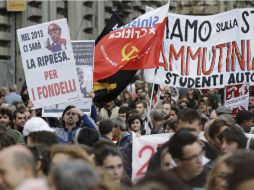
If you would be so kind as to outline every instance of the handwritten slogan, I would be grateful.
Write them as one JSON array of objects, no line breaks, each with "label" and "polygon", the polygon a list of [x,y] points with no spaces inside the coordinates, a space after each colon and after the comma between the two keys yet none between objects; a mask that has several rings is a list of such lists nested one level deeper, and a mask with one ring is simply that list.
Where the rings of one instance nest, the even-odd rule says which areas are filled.
[{"label": "handwritten slogan", "polygon": [[62,19],[21,29],[17,31],[18,39],[20,47],[21,56],[30,98],[35,105],[42,107],[75,100],[80,98],[81,94],[75,64],[73,53],[70,41],[69,31],[66,19]]},{"label": "handwritten slogan", "polygon": [[168,14],[168,25],[165,32],[164,47],[160,59],[160,66],[156,71],[156,76],[154,80],[155,69],[145,70],[145,78],[148,82],[171,86],[193,88],[216,88],[231,84],[247,82],[252,85],[254,81],[254,9],[238,9],[216,15],[208,16],[191,16],[172,14]]}]

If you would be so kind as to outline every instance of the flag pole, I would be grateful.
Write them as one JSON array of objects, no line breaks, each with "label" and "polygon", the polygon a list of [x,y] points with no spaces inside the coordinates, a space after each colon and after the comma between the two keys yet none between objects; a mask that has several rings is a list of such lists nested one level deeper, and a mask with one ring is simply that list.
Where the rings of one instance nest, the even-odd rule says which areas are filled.
[{"label": "flag pole", "polygon": [[150,113],[152,105],[153,101],[152,103],[153,99],[153,96],[155,84],[155,78],[157,74],[157,70],[155,67],[153,79],[152,88],[150,99],[149,110],[148,108],[148,113]]}]

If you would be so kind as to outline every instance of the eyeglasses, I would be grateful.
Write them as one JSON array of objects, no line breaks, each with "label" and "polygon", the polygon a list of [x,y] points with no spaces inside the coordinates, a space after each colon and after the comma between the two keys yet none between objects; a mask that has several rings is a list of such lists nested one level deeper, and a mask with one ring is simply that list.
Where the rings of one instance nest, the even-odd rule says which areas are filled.
[{"label": "eyeglasses", "polygon": [[182,159],[182,160],[189,161],[194,161],[198,160],[204,156],[205,155],[205,151],[203,148],[202,151],[199,153],[195,155],[183,158]]}]

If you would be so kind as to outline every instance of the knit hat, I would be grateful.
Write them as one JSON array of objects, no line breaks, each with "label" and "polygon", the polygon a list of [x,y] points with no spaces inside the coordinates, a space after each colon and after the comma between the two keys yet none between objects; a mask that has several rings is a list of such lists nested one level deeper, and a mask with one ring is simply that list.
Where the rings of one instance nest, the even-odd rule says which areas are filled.
[{"label": "knit hat", "polygon": [[100,135],[105,135],[109,133],[113,130],[114,124],[112,120],[110,119],[104,119],[100,121],[99,124],[99,132],[102,134]]},{"label": "knit hat", "polygon": [[54,130],[53,129],[49,127],[48,123],[46,121],[39,117],[33,117],[27,121],[24,126],[23,133],[23,135],[24,137],[29,135],[30,133],[35,132],[43,131],[54,132]]}]

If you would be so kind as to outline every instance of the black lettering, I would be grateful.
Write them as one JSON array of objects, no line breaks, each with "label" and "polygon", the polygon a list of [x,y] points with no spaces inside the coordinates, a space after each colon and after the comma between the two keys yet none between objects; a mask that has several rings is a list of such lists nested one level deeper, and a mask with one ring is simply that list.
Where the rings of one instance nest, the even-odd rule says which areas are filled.
[{"label": "black lettering", "polygon": [[194,28],[193,34],[194,38],[193,36],[193,42],[194,42],[198,41],[196,40],[197,36],[197,26],[198,22],[196,19],[192,24],[189,20],[189,19],[186,20],[185,29],[185,41],[188,41],[188,38],[189,28],[193,29]]},{"label": "black lettering", "polygon": [[187,83],[187,78],[185,77],[180,77],[179,84],[181,87],[185,87]]},{"label": "black lettering", "polygon": [[244,81],[244,73],[236,73],[236,79],[237,83],[243,83]]},{"label": "black lettering", "polygon": [[[176,20],[174,24],[170,38],[170,39],[174,39],[172,38],[174,37],[180,38],[181,43],[183,40],[182,31],[181,30],[180,19],[179,18],[177,19]],[[176,33],[176,28],[178,31],[178,33]]]},{"label": "black lettering", "polygon": [[235,80],[234,73],[231,73],[228,80],[228,84],[235,84]]},{"label": "black lettering", "polygon": [[217,27],[216,32],[220,32],[220,23],[217,23],[216,25]]},{"label": "black lettering", "polygon": [[171,73],[169,72],[166,73],[166,79],[168,79],[164,81],[166,85],[167,84],[170,84],[171,80],[170,81],[171,76]]},{"label": "black lettering", "polygon": [[241,27],[241,31],[244,33],[247,33],[248,32],[250,27],[248,22],[246,18],[246,16],[250,16],[249,15],[248,11],[243,11],[242,14],[242,18],[244,22],[246,25],[246,29],[243,28],[245,27]]},{"label": "black lettering", "polygon": [[200,77],[197,77],[195,80],[195,86],[196,88],[200,88],[201,87],[200,84]]},{"label": "black lettering", "polygon": [[188,78],[188,83],[187,87],[190,88],[192,88],[195,84],[195,83],[194,79],[190,78]]},{"label": "black lettering", "polygon": [[202,80],[202,87],[209,86],[211,85],[211,77],[206,77],[204,76]]},{"label": "black lettering", "polygon": [[[212,31],[212,27],[210,22],[209,21],[205,21],[200,25],[198,33],[199,35],[200,40],[203,42],[207,41],[210,37]],[[205,35],[207,35],[203,37],[201,32],[203,28],[203,27],[206,23],[208,26],[208,34],[206,31],[206,27],[205,30]]]}]

